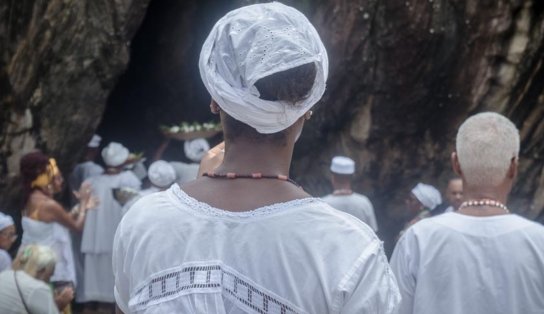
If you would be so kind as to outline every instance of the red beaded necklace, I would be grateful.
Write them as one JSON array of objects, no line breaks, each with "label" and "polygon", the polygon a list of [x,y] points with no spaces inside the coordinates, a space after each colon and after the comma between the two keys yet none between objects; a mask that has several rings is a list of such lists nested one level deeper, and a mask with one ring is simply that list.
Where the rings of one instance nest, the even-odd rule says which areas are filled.
[{"label": "red beaded necklace", "polygon": [[220,174],[222,173],[206,172],[202,175],[210,178],[231,179],[243,178],[246,179],[275,179],[283,181],[289,182],[300,188],[302,187],[293,180],[287,176],[283,175],[268,175],[260,173],[244,174],[239,174],[231,172]]}]

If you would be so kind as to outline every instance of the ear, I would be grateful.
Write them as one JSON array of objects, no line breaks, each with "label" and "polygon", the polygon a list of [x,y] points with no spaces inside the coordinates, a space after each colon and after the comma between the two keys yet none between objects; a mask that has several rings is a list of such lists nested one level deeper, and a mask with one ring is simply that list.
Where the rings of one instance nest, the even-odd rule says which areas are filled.
[{"label": "ear", "polygon": [[210,103],[210,110],[212,113],[213,114],[218,114],[222,111],[221,110],[219,106],[216,101],[212,99]]},{"label": "ear", "polygon": [[461,177],[463,177],[462,169],[461,169],[458,158],[457,154],[454,150],[451,155],[451,160],[452,168],[455,173]]},{"label": "ear", "polygon": [[511,179],[513,179],[517,176],[518,168],[518,157],[512,157],[510,165],[507,173],[507,177]]}]

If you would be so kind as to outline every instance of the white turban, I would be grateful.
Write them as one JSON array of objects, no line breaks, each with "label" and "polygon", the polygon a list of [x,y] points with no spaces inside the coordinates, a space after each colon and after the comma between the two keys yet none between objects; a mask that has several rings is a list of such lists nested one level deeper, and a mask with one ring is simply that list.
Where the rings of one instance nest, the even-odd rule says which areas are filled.
[{"label": "white turban", "polygon": [[14,222],[11,216],[4,214],[0,212],[0,231],[12,225],[14,225]]},{"label": "white turban", "polygon": [[121,144],[116,142],[112,142],[102,150],[101,154],[105,164],[111,167],[116,167],[122,165],[128,158],[129,154],[129,150]]},{"label": "white turban", "polygon": [[152,184],[158,187],[163,188],[169,187],[176,179],[176,173],[173,167],[167,161],[159,160],[152,163],[149,168],[148,173],[148,177]]},{"label": "white turban", "polygon": [[421,183],[419,183],[410,191],[414,195],[425,208],[432,210],[437,206],[442,203],[441,193],[433,186]]},{"label": "white turban", "polygon": [[201,160],[210,148],[208,143],[205,139],[201,138],[197,138],[199,139],[189,140],[184,142],[184,152],[187,158],[188,158],[194,162],[200,162]]},{"label": "white turban", "polygon": [[95,134],[94,134],[91,140],[89,141],[87,146],[90,148],[95,148],[99,147],[102,139],[99,135]]},{"label": "white turban", "polygon": [[331,172],[338,174],[350,175],[355,173],[355,162],[351,159],[347,157],[343,156],[335,156],[332,160],[330,168]]},{"label": "white turban", "polygon": [[[260,133],[267,134],[279,132],[290,126],[319,101],[325,90],[328,73],[328,59],[326,50],[317,32],[305,16],[295,9],[276,2],[251,5],[230,12],[217,22],[204,43],[200,56],[199,65],[201,77],[209,93],[224,111],[235,119],[251,126]],[[309,63],[315,63],[317,71],[314,84],[307,98],[297,103],[293,106],[281,101],[267,101],[259,98],[259,92],[254,85],[259,79]]]}]

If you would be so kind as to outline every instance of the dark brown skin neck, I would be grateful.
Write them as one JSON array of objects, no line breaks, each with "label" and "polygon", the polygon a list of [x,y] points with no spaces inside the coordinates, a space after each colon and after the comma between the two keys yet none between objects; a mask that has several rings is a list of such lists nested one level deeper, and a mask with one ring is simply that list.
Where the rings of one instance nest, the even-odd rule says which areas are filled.
[{"label": "dark brown skin neck", "polygon": [[[203,177],[185,184],[181,187],[189,196],[214,207],[234,212],[247,211],[268,205],[309,197],[311,197],[301,189],[289,182],[273,179],[223,179]],[[223,173],[231,172],[239,174],[249,174],[258,172],[268,175],[288,175],[295,142],[302,128],[304,122],[302,118],[287,130],[286,141],[285,145],[279,145],[265,141],[257,142],[240,137],[233,141],[225,140],[225,154],[223,162],[214,172]]]}]

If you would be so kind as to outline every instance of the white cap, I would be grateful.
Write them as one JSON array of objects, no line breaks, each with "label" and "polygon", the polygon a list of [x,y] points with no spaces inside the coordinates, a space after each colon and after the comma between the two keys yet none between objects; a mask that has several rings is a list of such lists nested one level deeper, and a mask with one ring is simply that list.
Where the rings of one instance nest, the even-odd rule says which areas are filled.
[{"label": "white cap", "polygon": [[337,156],[332,159],[332,160],[330,168],[331,172],[338,174],[349,175],[354,174],[355,170],[355,162],[351,159],[347,157],[343,156]]},{"label": "white cap", "polygon": [[116,142],[112,142],[102,150],[101,154],[105,164],[111,167],[116,167],[122,165],[128,159],[129,155],[129,150],[121,144]]},{"label": "white cap", "polygon": [[99,147],[102,139],[99,135],[95,134],[94,134],[92,138],[88,143],[87,147],[91,148],[95,148]]},{"label": "white cap", "polygon": [[14,225],[14,222],[11,216],[4,214],[0,212],[0,231],[12,225]]},{"label": "white cap", "polygon": [[421,183],[419,183],[410,191],[426,209],[433,210],[437,206],[442,203],[441,193],[433,186]]},{"label": "white cap", "polygon": [[201,160],[208,151],[210,148],[208,142],[203,138],[197,138],[197,139],[185,141],[184,144],[184,150],[186,157],[193,161],[194,162],[200,162]]},{"label": "white cap", "polygon": [[158,187],[163,188],[169,187],[176,179],[176,173],[173,167],[167,161],[159,160],[152,163],[149,168],[148,173],[148,177],[152,184]]}]

